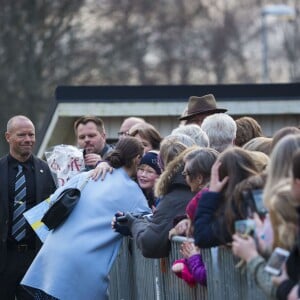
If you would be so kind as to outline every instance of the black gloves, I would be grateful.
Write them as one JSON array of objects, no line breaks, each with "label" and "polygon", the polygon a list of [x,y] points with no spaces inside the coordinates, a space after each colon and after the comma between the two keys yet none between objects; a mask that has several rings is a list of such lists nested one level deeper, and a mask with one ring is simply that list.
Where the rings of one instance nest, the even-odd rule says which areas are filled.
[{"label": "black gloves", "polygon": [[127,212],[124,217],[125,218],[125,222],[124,222],[127,226],[131,226],[134,220],[138,218],[133,214],[128,212]]},{"label": "black gloves", "polygon": [[132,225],[133,221],[139,218],[150,218],[149,213],[150,212],[136,213],[132,213],[126,212],[128,213],[121,213],[119,212],[115,214],[115,217],[112,222],[112,228],[117,232],[125,236],[132,236],[130,229],[131,225]]},{"label": "black gloves", "polygon": [[131,232],[128,226],[124,225],[120,225],[120,223],[116,222],[113,227],[114,230],[124,236],[132,236]]},{"label": "black gloves", "polygon": [[[128,218],[127,214],[131,214],[129,213],[128,213],[124,215],[124,213],[117,213],[116,212],[115,217],[112,223],[112,228],[117,232],[125,236],[132,236],[131,232],[128,226]],[[132,218],[134,218],[133,216]],[[129,217],[130,219],[130,216]]]}]

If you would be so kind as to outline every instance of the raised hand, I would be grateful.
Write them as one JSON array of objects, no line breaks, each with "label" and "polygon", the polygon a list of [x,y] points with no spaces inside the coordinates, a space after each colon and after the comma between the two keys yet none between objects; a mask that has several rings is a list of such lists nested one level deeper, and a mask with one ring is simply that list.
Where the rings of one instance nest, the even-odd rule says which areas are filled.
[{"label": "raised hand", "polygon": [[219,173],[219,168],[221,164],[221,162],[217,160],[213,165],[212,167],[211,174],[209,189],[209,191],[216,192],[220,192],[224,187],[229,179],[228,176],[224,177],[220,182]]}]

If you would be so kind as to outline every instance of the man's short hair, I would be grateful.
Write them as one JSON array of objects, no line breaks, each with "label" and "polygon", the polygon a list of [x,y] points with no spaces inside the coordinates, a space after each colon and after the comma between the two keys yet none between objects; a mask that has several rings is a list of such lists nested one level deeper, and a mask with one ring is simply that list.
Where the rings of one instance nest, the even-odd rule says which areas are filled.
[{"label": "man's short hair", "polygon": [[81,124],[85,125],[89,122],[93,122],[96,126],[98,131],[101,133],[105,132],[104,123],[102,119],[98,117],[94,116],[82,116],[74,122],[74,130],[76,135],[78,127]]},{"label": "man's short hair", "polygon": [[236,145],[241,147],[249,141],[254,138],[258,137],[262,137],[263,135],[262,129],[260,125],[254,118],[246,116],[244,116],[235,120],[237,126],[237,130],[235,143]]}]

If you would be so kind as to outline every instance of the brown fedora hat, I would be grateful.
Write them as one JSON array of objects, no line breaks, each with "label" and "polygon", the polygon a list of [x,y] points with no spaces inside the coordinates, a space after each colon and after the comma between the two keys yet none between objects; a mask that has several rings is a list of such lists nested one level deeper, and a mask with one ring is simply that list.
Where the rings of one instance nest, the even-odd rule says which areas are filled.
[{"label": "brown fedora hat", "polygon": [[188,107],[186,115],[183,116],[178,119],[181,120],[186,120],[196,115],[205,114],[209,114],[225,112],[227,111],[227,109],[219,108],[216,107],[216,102],[215,98],[212,94],[208,94],[201,97],[193,96],[190,97],[188,101]]}]

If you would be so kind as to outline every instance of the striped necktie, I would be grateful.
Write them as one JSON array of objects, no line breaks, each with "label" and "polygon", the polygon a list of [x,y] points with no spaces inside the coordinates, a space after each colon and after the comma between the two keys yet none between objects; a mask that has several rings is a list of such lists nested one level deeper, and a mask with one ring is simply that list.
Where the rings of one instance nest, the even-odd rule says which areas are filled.
[{"label": "striped necktie", "polygon": [[25,237],[26,231],[26,221],[23,215],[26,209],[26,186],[25,175],[23,171],[23,167],[20,165],[18,165],[18,169],[16,177],[15,186],[14,204],[13,211],[13,216],[12,235],[16,241],[20,241],[21,240]]}]

